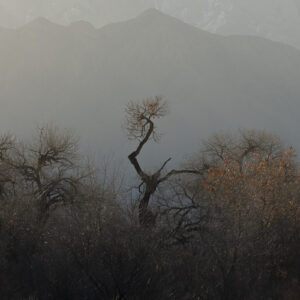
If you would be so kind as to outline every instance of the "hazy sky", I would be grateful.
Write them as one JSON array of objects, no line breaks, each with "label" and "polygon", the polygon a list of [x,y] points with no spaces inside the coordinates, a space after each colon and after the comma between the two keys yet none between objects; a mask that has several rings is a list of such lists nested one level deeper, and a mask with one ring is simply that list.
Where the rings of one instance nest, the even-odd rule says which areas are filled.
[{"label": "hazy sky", "polygon": [[195,23],[208,22],[210,18],[216,17],[219,23],[223,21],[224,15],[231,13],[245,14],[246,19],[248,17],[254,18],[253,23],[257,17],[268,19],[279,19],[284,22],[293,22],[294,19],[299,17],[300,4],[299,0],[208,0],[0,0],[0,25],[13,26],[19,26],[39,16],[46,17],[56,22],[62,23],[66,23],[80,19],[84,19],[93,23],[97,26],[101,26],[104,24],[134,17],[142,11],[150,7],[155,7]]},{"label": "hazy sky", "polygon": [[147,147],[149,157],[161,158],[160,152],[165,151],[162,157],[173,157],[176,162],[181,155],[198,151],[199,140],[220,129],[257,128],[278,132],[299,149],[298,134],[299,123],[300,67],[300,52],[290,47],[261,39],[245,37],[235,37],[225,38],[198,30],[152,9],[135,20],[96,30],[82,23],[64,28],[43,20],[37,21],[20,31],[8,30],[0,30],[0,86],[1,96],[0,127],[2,132],[8,130],[19,135],[21,131],[32,132],[32,128],[45,122],[52,122],[59,126],[74,129],[85,145],[90,145],[91,149],[99,148],[106,153],[124,151],[120,156],[126,158],[132,143],[125,149],[126,135],[121,131],[125,105],[128,101],[161,94],[170,104],[170,115],[160,122],[159,128],[164,135],[163,141],[158,145],[153,145],[157,151]]},{"label": "hazy sky", "polygon": [[73,21],[84,19],[93,23],[98,27],[105,24],[133,17],[149,7],[153,7],[156,1],[152,0],[0,0],[0,24],[12,27],[19,26],[37,17],[42,16],[56,22],[66,24]]},{"label": "hazy sky", "polygon": [[[121,156],[126,158],[128,151],[119,145],[126,137],[121,130],[124,108],[127,101],[155,95],[162,95],[171,102],[171,113],[161,128],[165,136],[162,144],[155,148],[175,158],[187,152],[197,151],[200,139],[221,128],[258,128],[278,132],[291,141],[297,141],[298,131],[300,60],[299,52],[292,48],[265,40],[246,37],[235,37],[225,38],[195,29],[175,19],[152,10],[134,21],[107,27],[100,30],[94,30],[82,23],[65,28],[40,20],[20,31],[0,30],[0,88],[1,94],[0,129],[18,133],[22,130],[27,131],[44,122],[52,122],[66,128],[73,128],[91,149],[100,148],[107,154],[111,149],[125,152]],[[0,0],[0,24],[19,26],[40,16],[62,24],[84,19],[97,26],[134,17],[153,5],[164,11],[212,32],[215,27],[217,33],[256,34],[296,44],[300,29],[296,0],[229,0],[51,0]],[[149,156],[160,157],[149,147]],[[300,37],[298,43],[300,49]]]},{"label": "hazy sky", "polygon": [[282,42],[298,47],[300,50],[300,0],[199,0],[0,0],[0,26],[9,27],[19,27],[39,17],[44,17],[54,22],[66,25],[75,21],[82,20],[88,21],[96,27],[101,27],[109,23],[122,21],[133,18],[150,7],[154,7],[166,13],[176,17],[186,22],[208,31],[220,34],[231,35],[256,35]]}]

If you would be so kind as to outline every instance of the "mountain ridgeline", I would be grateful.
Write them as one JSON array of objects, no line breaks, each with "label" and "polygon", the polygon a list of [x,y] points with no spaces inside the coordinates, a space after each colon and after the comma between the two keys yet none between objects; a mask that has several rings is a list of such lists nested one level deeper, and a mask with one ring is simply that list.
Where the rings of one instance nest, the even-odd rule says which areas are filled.
[{"label": "mountain ridgeline", "polygon": [[[68,26],[60,26],[41,18],[18,29],[0,29],[0,80],[1,100],[0,125],[2,131],[10,131],[23,134],[31,131],[38,123],[52,121],[63,127],[73,128],[82,138],[83,144],[94,149],[112,150],[119,156],[125,157],[130,145],[125,143],[126,137],[121,129],[125,104],[130,100],[136,100],[160,94],[168,101],[171,114],[162,121],[160,128],[165,135],[159,148],[162,158],[170,153],[175,156],[197,151],[199,140],[220,129],[253,128],[265,129],[282,135],[286,142],[294,144],[300,150],[299,131],[300,119],[298,115],[300,110],[300,52],[292,47],[260,38],[241,36],[224,37],[205,32],[155,10],[151,9],[136,18],[126,22],[112,24],[97,30],[87,22],[76,22]],[[155,157],[157,149],[153,146],[145,153],[149,160]]]}]

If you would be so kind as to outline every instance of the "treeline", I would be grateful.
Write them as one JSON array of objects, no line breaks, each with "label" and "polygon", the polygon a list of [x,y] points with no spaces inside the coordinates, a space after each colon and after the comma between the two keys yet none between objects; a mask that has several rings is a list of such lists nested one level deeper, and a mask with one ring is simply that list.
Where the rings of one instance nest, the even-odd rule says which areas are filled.
[{"label": "treeline", "polygon": [[9,135],[2,136],[0,143],[0,299],[300,299],[300,175],[293,148],[285,149],[277,136],[262,131],[244,130],[234,135],[223,133],[215,135],[204,141],[199,153],[185,161],[178,170],[166,171],[168,160],[152,175],[140,167],[138,156],[145,144],[158,137],[153,121],[165,115],[166,107],[159,97],[139,103],[130,103],[126,111],[129,136],[139,145],[129,158],[141,181],[130,187],[123,182],[121,173],[108,166],[96,170],[94,166],[79,155],[77,141],[72,134],[50,126],[41,128],[36,137],[29,143],[22,142]]}]

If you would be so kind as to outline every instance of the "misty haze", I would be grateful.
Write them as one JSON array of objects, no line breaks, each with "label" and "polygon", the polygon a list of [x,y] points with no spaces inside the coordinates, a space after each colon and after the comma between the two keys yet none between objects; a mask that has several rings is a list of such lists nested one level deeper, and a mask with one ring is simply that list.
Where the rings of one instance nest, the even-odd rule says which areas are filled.
[{"label": "misty haze", "polygon": [[208,0],[161,0],[85,1],[81,0],[43,1],[0,0],[0,253],[0,299],[299,299],[300,295],[300,205],[300,175],[297,154],[300,150],[300,4],[295,0],[282,1]]}]

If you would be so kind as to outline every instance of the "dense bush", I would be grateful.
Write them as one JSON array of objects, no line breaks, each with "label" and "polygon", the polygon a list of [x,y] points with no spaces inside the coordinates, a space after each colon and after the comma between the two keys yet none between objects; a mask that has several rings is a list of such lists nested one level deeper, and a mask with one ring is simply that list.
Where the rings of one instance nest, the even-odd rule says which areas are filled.
[{"label": "dense bush", "polygon": [[21,143],[8,136],[2,137],[0,146],[1,186],[0,219],[0,299],[300,299],[300,251],[299,170],[295,161],[294,149],[282,150],[279,139],[261,132],[243,131],[238,137],[219,135],[205,142],[201,154],[194,157],[185,164],[191,172],[163,182],[152,198],[149,205],[156,221],[150,226],[139,226],[138,200],[129,200],[128,187],[108,172],[98,174],[89,166],[83,167],[73,136],[52,127],[47,127],[40,130],[38,137],[32,144]]}]

